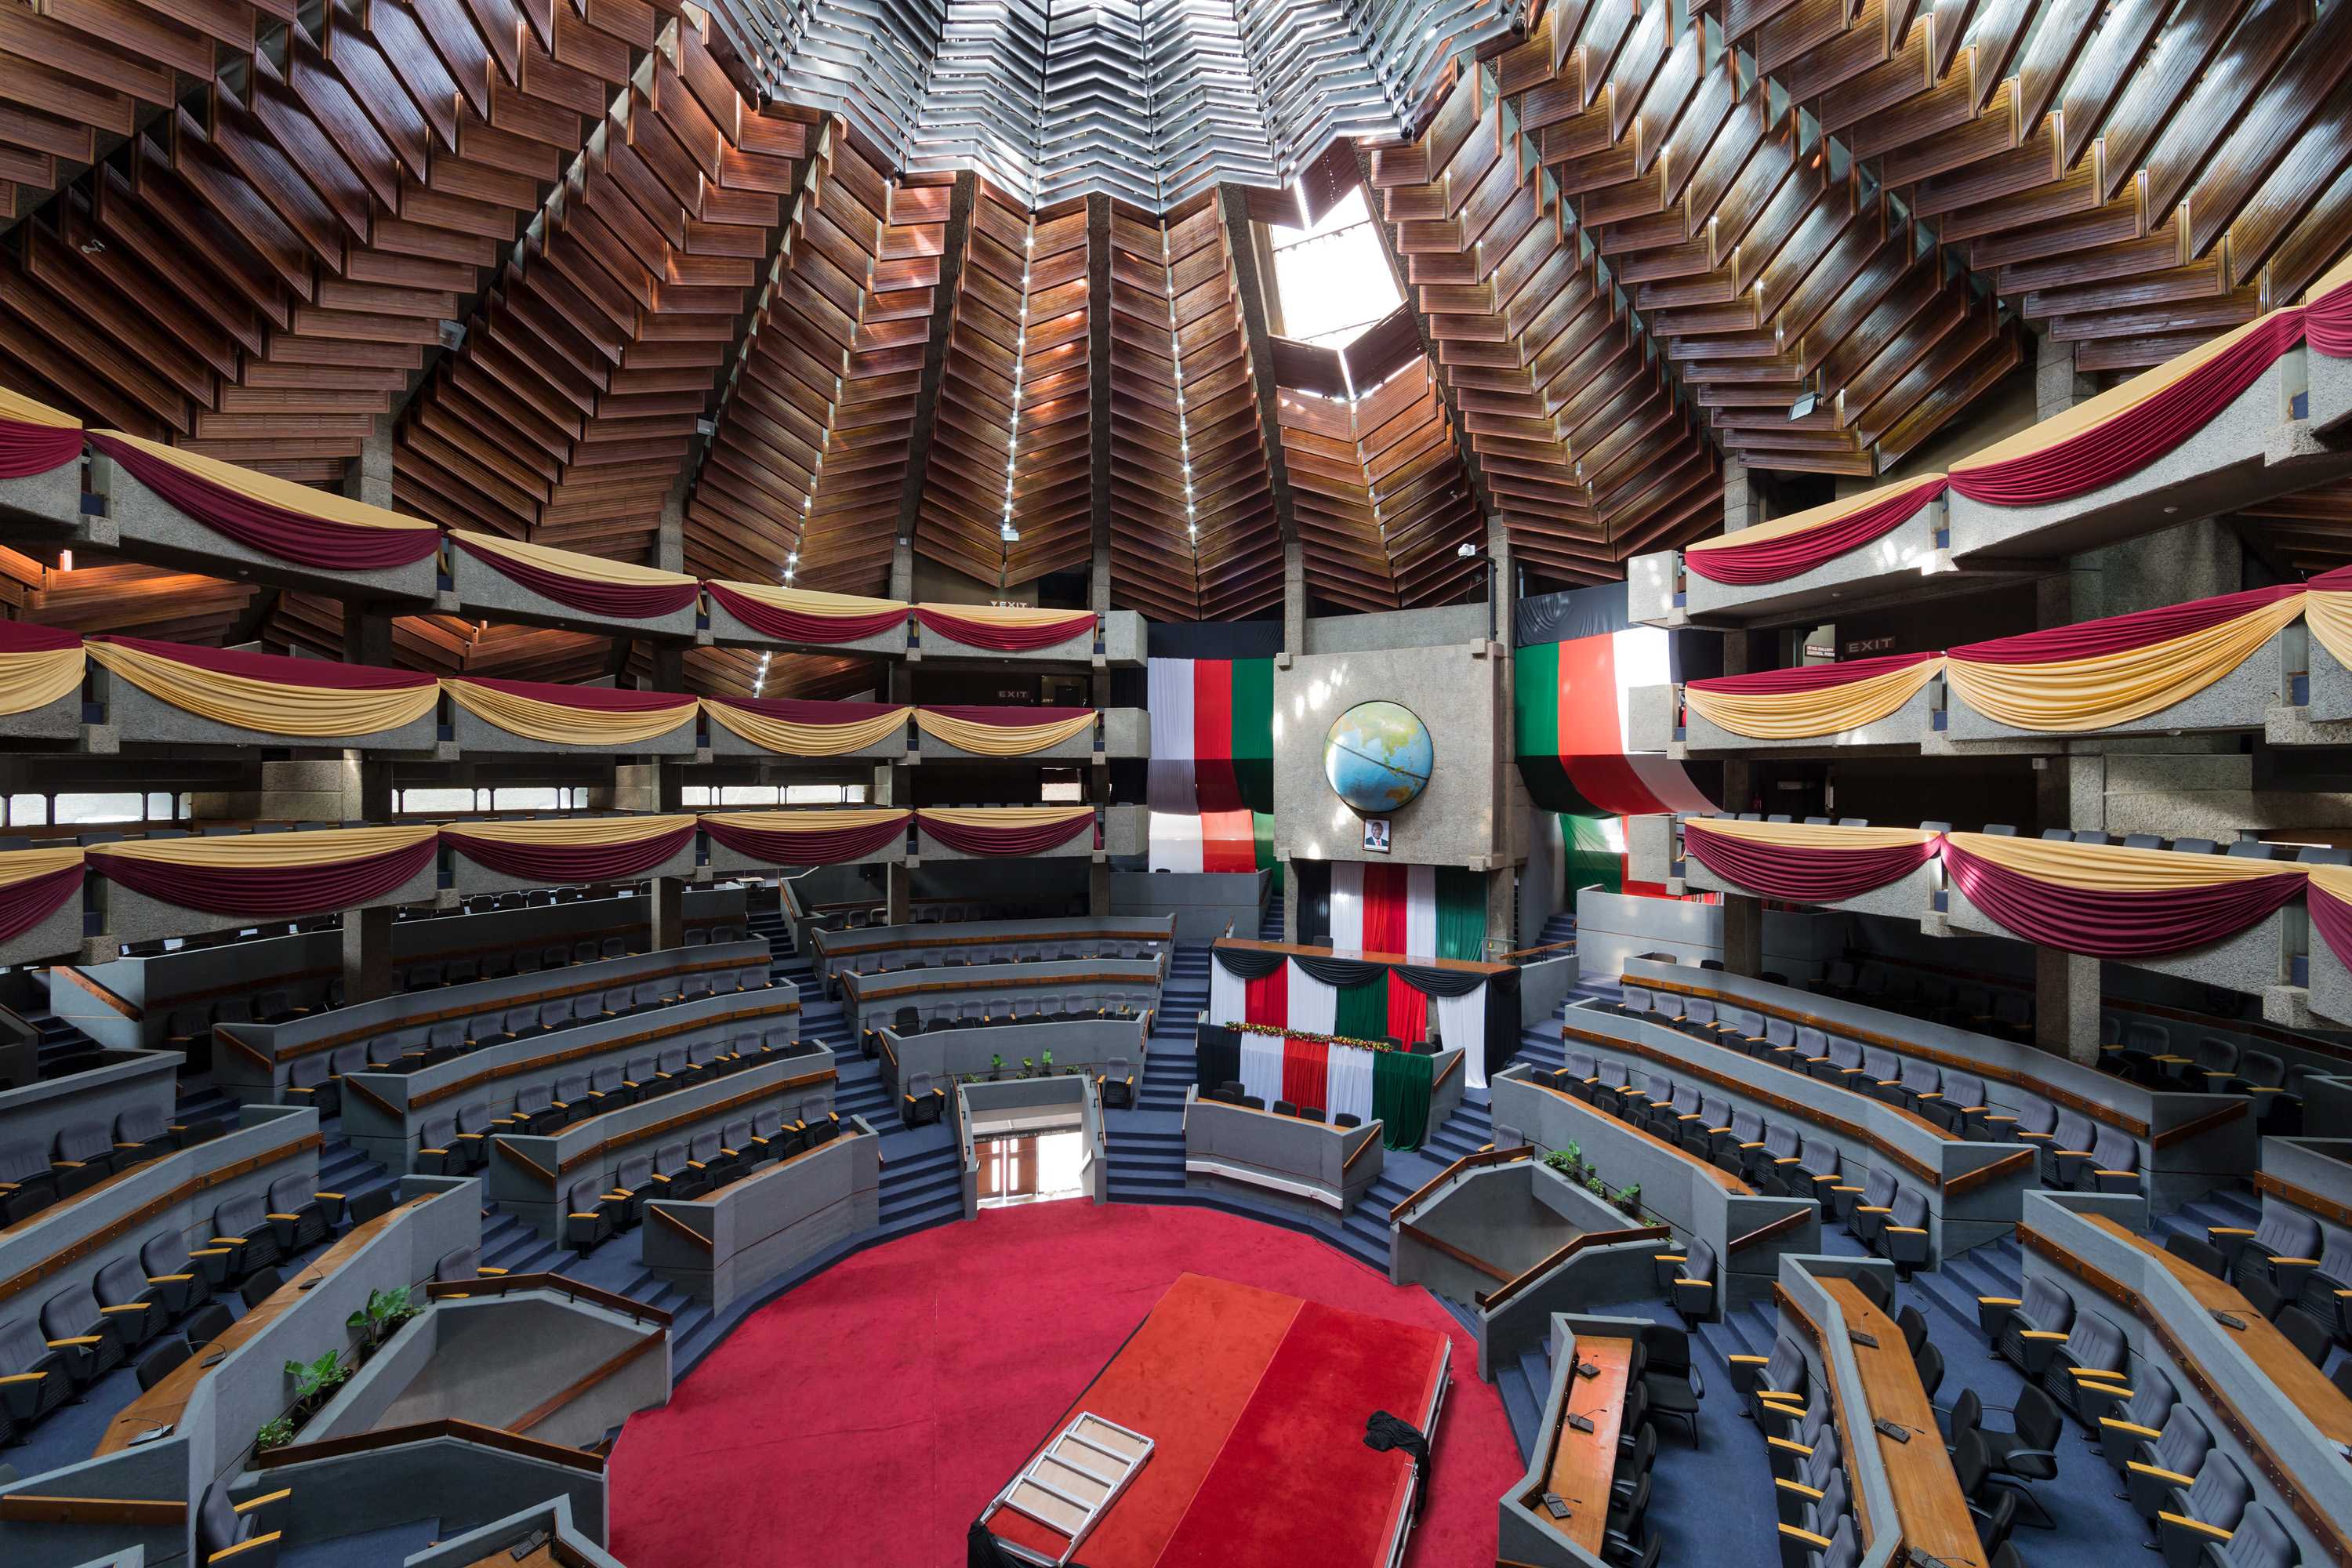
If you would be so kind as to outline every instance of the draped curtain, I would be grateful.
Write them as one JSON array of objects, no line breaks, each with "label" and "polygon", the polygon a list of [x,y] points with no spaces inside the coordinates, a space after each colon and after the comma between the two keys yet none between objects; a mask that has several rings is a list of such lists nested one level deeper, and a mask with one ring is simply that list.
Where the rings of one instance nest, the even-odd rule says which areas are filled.
[{"label": "draped curtain", "polygon": [[[1484,875],[1461,868],[1437,868],[1435,879],[1435,957],[1476,962],[1485,956],[1486,921],[1486,886]],[[1408,948],[1408,956],[1421,956],[1417,951]]]},{"label": "draped curtain", "polygon": [[1196,815],[1199,809],[1193,758],[1193,660],[1153,658],[1147,661],[1147,689],[1151,745],[1147,772],[1147,799],[1153,813],[1183,816]]},{"label": "draped curtain", "polygon": [[180,448],[113,431],[91,431],[88,442],[176,510],[256,552],[305,566],[338,571],[375,571],[412,564],[436,553],[441,531],[433,524]]},{"label": "draped curtain", "polygon": [[2311,924],[2338,961],[2352,968],[2352,867],[2314,865],[2307,868],[2308,893],[2307,903]]},{"label": "draped curtain", "polygon": [[0,621],[0,715],[16,715],[39,709],[79,691],[85,675],[85,656],[82,639],[73,632],[13,621]]},{"label": "draped curtain", "polygon": [[1246,1020],[1246,980],[1223,963],[1213,962],[1210,967],[1210,994],[1208,1017],[1213,1024],[1223,1026]]},{"label": "draped curtain", "polygon": [[85,876],[84,850],[76,845],[0,853],[0,942],[11,942],[46,921],[82,889]]},{"label": "draped curtain", "polygon": [[754,631],[783,642],[830,645],[846,644],[877,637],[905,624],[910,607],[904,602],[741,583],[709,581],[703,585],[714,604]]},{"label": "draped curtain", "polygon": [[1286,1036],[1244,1031],[1239,1039],[1239,1077],[1246,1095],[1255,1097],[1268,1107],[1282,1097]]},{"label": "draped curtain", "polygon": [[1726,881],[1759,896],[1801,903],[1832,903],[1893,883],[1916,869],[1936,855],[1938,840],[1935,833],[1920,830],[1691,818],[1683,823],[1685,851]]},{"label": "draped curtain", "polygon": [[1288,1026],[1302,1032],[1331,1036],[1341,1032],[1337,1026],[1339,990],[1329,979],[1310,972],[1300,960],[1294,958],[1287,962]]},{"label": "draped curtain", "polygon": [[1386,1005],[1386,1033],[1409,1045],[1416,1045],[1426,1041],[1429,997],[1408,983],[1392,968],[1385,977]]},{"label": "draped curtain", "polygon": [[2305,616],[2312,636],[2341,664],[2352,668],[2352,568],[2339,568],[2307,581]]},{"label": "draped curtain", "polygon": [[[1463,1049],[1465,1085],[1466,1089],[1485,1089],[1488,1086],[1490,1064],[1498,1071],[1502,1063],[1491,1063],[1486,1021],[1487,1006],[1486,988],[1483,987],[1455,995],[1438,995],[1432,998],[1435,1012],[1441,1049]],[[1506,1045],[1503,1061],[1507,1061],[1516,1042]],[[1516,1012],[1509,1021],[1516,1034]]]},{"label": "draped curtain", "polygon": [[1833,735],[1877,721],[1895,713],[1944,667],[1940,654],[1923,652],[1693,680],[1684,686],[1684,702],[1690,711],[1733,734],[1758,739],[1798,739]]},{"label": "draped curtain", "polygon": [[1332,1047],[1324,1043],[1293,1036],[1286,1037],[1283,1047],[1283,1091],[1280,1098],[1300,1108],[1326,1107],[1328,1071]]},{"label": "draped curtain", "polygon": [[1202,1094],[1214,1093],[1228,1082],[1239,1080],[1240,1032],[1231,1027],[1212,1023],[1196,1026],[1196,1082]]},{"label": "draped curtain", "polygon": [[1376,1053],[1358,1047],[1333,1046],[1328,1058],[1325,1108],[1334,1122],[1340,1114],[1353,1115],[1360,1124],[1373,1120],[1373,1076]]},{"label": "draped curtain", "polygon": [[1389,1034],[1388,1003],[1389,997],[1388,973],[1379,973],[1363,984],[1337,989],[1335,1020],[1328,1033],[1353,1039],[1380,1040]]},{"label": "draped curtain", "polygon": [[1246,980],[1243,1022],[1255,1025],[1287,1026],[1290,1022],[1287,991],[1288,965],[1278,965],[1267,972]]},{"label": "draped curtain", "polygon": [[1059,745],[1092,729],[1097,716],[1092,708],[945,706],[917,708],[914,717],[917,728],[926,736],[972,754],[999,757],[1027,755]]},{"label": "draped curtain", "polygon": [[753,745],[779,754],[808,757],[845,755],[887,742],[904,724],[911,708],[890,703],[706,697],[700,702],[712,721]]},{"label": "draped curtain", "polygon": [[351,738],[393,730],[432,715],[438,700],[438,684],[425,673],[118,637],[96,637],[86,641],[88,654],[113,674],[165,703],[214,722],[255,731],[317,738]]},{"label": "draped curtain", "polygon": [[692,721],[698,699],[684,695],[480,678],[447,678],[441,684],[455,703],[485,722],[511,734],[551,744],[604,749],[643,743],[668,734]]},{"label": "draped curtain", "polygon": [[1094,826],[1094,808],[1089,805],[967,808],[925,808],[916,812],[920,830],[947,847],[965,854],[997,857],[1037,855],[1070,841]]},{"label": "draped curtain", "polygon": [[762,864],[776,866],[814,866],[854,860],[882,848],[903,837],[911,811],[882,807],[860,809],[816,809],[701,814],[700,825],[715,843]]},{"label": "draped curtain", "polygon": [[1397,1051],[1372,1053],[1373,1113],[1383,1123],[1382,1141],[1386,1148],[1399,1150],[1418,1149],[1427,1135],[1434,1059],[1432,1056]]},{"label": "draped curtain", "polygon": [[83,430],[79,419],[28,397],[0,388],[0,479],[19,479],[51,471],[79,459],[83,445]]},{"label": "draped curtain", "polygon": [[294,918],[376,901],[427,868],[434,861],[439,830],[429,825],[130,841],[90,847],[86,862],[111,881],[163,902],[212,913],[274,919]]},{"label": "draped curtain", "polygon": [[2352,358],[2352,258],[2346,258],[2322,276],[2305,293],[2303,304],[2305,336],[2313,350],[2333,358]]},{"label": "draped curtain", "polygon": [[445,839],[457,853],[502,874],[555,884],[630,879],[668,860],[689,846],[698,823],[691,815],[591,818],[565,817],[447,825],[442,831]]},{"label": "draped curtain", "polygon": [[1879,488],[1783,518],[1685,546],[1684,562],[1689,572],[1727,585],[1751,585],[1780,582],[1800,574],[1893,531],[1945,493],[1946,476],[1935,474]]},{"label": "draped curtain", "polygon": [[1003,606],[917,604],[912,610],[919,625],[937,636],[963,645],[1001,652],[1033,652],[1057,646],[1083,635],[1091,637],[1096,619],[1093,612]]},{"label": "draped curtain", "polygon": [[452,529],[448,536],[451,545],[532,593],[587,615],[603,618],[644,620],[675,614],[694,605],[702,589],[696,577],[483,533]]},{"label": "draped curtain", "polygon": [[2073,953],[2101,958],[2136,959],[2201,946],[2233,936],[2291,900],[2306,884],[2303,867],[2228,857],[1954,833],[1944,838],[1943,856],[1949,882],[1990,920],[2016,936]]}]

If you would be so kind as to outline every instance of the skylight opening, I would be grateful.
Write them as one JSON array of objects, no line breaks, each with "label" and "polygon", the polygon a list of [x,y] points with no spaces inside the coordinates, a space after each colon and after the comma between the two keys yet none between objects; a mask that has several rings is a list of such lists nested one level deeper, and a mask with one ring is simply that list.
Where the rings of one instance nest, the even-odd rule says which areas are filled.
[{"label": "skylight opening", "polygon": [[1368,211],[1362,186],[1343,196],[1311,229],[1269,226],[1285,337],[1327,348],[1342,348],[1394,310],[1402,300]]}]

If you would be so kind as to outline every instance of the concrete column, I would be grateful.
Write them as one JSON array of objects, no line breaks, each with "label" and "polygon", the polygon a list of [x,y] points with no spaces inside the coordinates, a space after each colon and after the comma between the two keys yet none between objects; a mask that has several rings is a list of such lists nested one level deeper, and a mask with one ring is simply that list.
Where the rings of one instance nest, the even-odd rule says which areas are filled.
[{"label": "concrete column", "polygon": [[1723,904],[1724,961],[1727,973],[1751,978],[1760,977],[1763,971],[1762,943],[1765,912],[1761,899],[1738,894],[1726,894]]},{"label": "concrete column", "polygon": [[1285,862],[1284,903],[1280,941],[1296,944],[1299,941],[1300,922],[1300,868],[1304,862],[1293,858]]},{"label": "concrete column", "polygon": [[683,536],[686,504],[687,479],[683,476],[666,499],[659,523],[654,565],[661,570],[676,573],[684,571]]},{"label": "concrete column", "polygon": [[1284,547],[1284,649],[1295,655],[1305,653],[1307,597],[1302,546],[1293,543]]},{"label": "concrete column", "polygon": [[684,909],[685,879],[660,876],[651,880],[650,915],[650,950],[661,951],[684,947],[685,942]]},{"label": "concrete column", "polygon": [[342,955],[341,965],[345,1005],[384,998],[394,993],[392,942],[394,910],[391,906],[377,906],[344,911],[341,925]]},{"label": "concrete column", "polygon": [[[1748,810],[1754,795],[1751,759],[1744,755],[1724,761],[1720,806],[1735,815]],[[1745,630],[1735,630],[1723,635],[1724,673],[1727,675],[1748,673],[1749,637]]]},{"label": "concrete column", "polygon": [[872,770],[872,781],[868,790],[868,804],[876,805],[893,805],[897,804],[896,777],[898,770],[888,763],[875,763]]},{"label": "concrete column", "polygon": [[347,599],[344,605],[343,660],[350,663],[388,668],[394,665],[392,616],[373,607]]},{"label": "concrete column", "polygon": [[394,416],[387,415],[377,417],[366,440],[346,471],[343,494],[369,505],[390,510],[394,504]]},{"label": "concrete column", "polygon": [[682,808],[684,764],[667,763],[616,765],[614,771],[613,808],[623,812],[677,814]]},{"label": "concrete column", "polygon": [[1507,523],[1500,518],[1488,519],[1486,550],[1493,563],[1488,585],[1491,597],[1493,638],[1507,647],[1512,645],[1517,591],[1516,563],[1512,552]]},{"label": "concrete column", "polygon": [[2076,373],[2074,342],[2044,335],[2037,340],[2035,373],[2036,419],[2046,420],[2096,395],[2097,388],[2089,376]]},{"label": "concrete column", "polygon": [[344,764],[356,777],[356,798],[351,818],[376,825],[387,824],[393,821],[394,814],[393,796],[393,765],[389,761],[371,760],[361,752],[348,751],[344,752]]},{"label": "concrete column", "polygon": [[1750,479],[1745,461],[1728,458],[1723,465],[1724,532],[1728,533],[1765,521],[1765,508]]},{"label": "concrete column", "polygon": [[1481,958],[1488,958],[1517,948],[1516,933],[1517,871],[1515,867],[1506,866],[1487,872],[1486,886],[1486,950]]},{"label": "concrete column", "polygon": [[1106,547],[1097,549],[1091,556],[1088,606],[1097,615],[1107,614],[1111,608],[1111,565],[1109,550]]},{"label": "concrete column", "polygon": [[1111,868],[1108,859],[1099,858],[1090,861],[1088,886],[1088,915],[1095,918],[1108,917],[1111,912]]},{"label": "concrete column", "polygon": [[[315,760],[262,762],[261,788],[254,814],[262,820],[287,820],[339,823],[365,816],[364,768],[353,752]],[[384,784],[383,815],[373,819],[381,822],[389,818],[388,783]],[[373,764],[385,770],[383,776],[388,780],[388,764]]]},{"label": "concrete column", "polygon": [[895,926],[911,923],[911,869],[901,861],[886,865],[886,903],[888,921]]},{"label": "concrete column", "polygon": [[2035,948],[2035,1044],[2042,1048],[2085,1065],[2096,1066],[2099,1058],[2100,968],[2098,961],[2044,947]]},{"label": "concrete column", "polygon": [[911,600],[913,596],[913,555],[910,538],[901,536],[895,544],[890,565],[887,597],[901,600]]},{"label": "concrete column", "polygon": [[649,645],[651,657],[649,684],[643,689],[662,692],[677,693],[684,691],[683,658],[686,645],[677,642],[654,642]]}]

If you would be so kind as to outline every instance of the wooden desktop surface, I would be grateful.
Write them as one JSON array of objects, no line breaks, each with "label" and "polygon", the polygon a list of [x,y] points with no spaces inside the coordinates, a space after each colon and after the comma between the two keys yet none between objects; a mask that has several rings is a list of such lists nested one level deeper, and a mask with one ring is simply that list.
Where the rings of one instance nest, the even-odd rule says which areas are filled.
[{"label": "wooden desktop surface", "polygon": [[300,1300],[306,1283],[326,1279],[401,1216],[440,1194],[428,1193],[401,1204],[379,1216],[353,1228],[258,1304],[249,1309],[216,1339],[195,1348],[192,1355],[131,1404],[110,1424],[96,1448],[96,1458],[121,1451],[142,1432],[176,1425],[194,1393],[211,1369],[207,1364],[241,1346]]},{"label": "wooden desktop surface", "polygon": [[2250,1360],[2326,1437],[2339,1444],[2352,1444],[2352,1402],[2232,1285],[2173,1255],[2101,1214],[2078,1216],[2142,1251],[2181,1282],[2208,1312],[2227,1312],[2245,1322],[2243,1331],[2223,1330]]},{"label": "wooden desktop surface", "polygon": [[1507,964],[1431,957],[1415,957],[1402,954],[1274,942],[1229,937],[1217,939],[1212,945],[1216,948],[1256,952],[1314,958],[1332,958],[1392,965],[1400,965],[1492,975],[1509,972],[1513,966]]},{"label": "wooden desktop surface", "polygon": [[[1570,1372],[1564,1392],[1562,1419],[1555,1434],[1544,1488],[1560,1497],[1572,1511],[1570,1520],[1555,1521],[1545,1508],[1540,1492],[1525,1501],[1537,1519],[1597,1558],[1602,1553],[1633,1342],[1626,1338],[1579,1335],[1573,1342],[1577,1359],[1598,1366],[1598,1376],[1586,1378]],[[1571,1413],[1590,1417],[1595,1429],[1586,1434],[1569,1426],[1565,1417]]]},{"label": "wooden desktop surface", "polygon": [[1846,1279],[1832,1278],[1818,1281],[1839,1307],[1848,1328],[1876,1339],[1875,1348],[1850,1341],[1869,1405],[1868,1416],[1891,1422],[1913,1433],[1909,1442],[1899,1442],[1861,1423],[1861,1413],[1847,1413],[1843,1424],[1848,1444],[1874,1440],[1892,1489],[1903,1544],[1913,1553],[1925,1553],[1950,1564],[1981,1568],[1987,1560],[1926,1391],[1900,1327]]}]

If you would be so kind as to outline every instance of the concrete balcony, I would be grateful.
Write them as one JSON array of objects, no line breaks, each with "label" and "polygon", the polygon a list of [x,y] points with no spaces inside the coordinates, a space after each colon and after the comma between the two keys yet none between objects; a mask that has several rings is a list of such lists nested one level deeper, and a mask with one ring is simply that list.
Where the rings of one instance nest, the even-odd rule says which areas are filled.
[{"label": "concrete balcony", "polygon": [[931,761],[962,763],[1031,763],[1061,762],[1098,763],[1113,760],[1147,758],[1150,753],[1150,727],[1148,712],[1140,708],[1103,709],[1098,725],[1050,748],[1016,756],[996,756],[967,751],[918,730],[905,752],[906,760],[911,763]]},{"label": "concrete balcony", "polygon": [[[1097,819],[1103,840],[1102,848],[1095,848],[1091,833],[1080,832],[1064,844],[1026,858],[1105,858],[1143,855],[1148,848],[1148,812],[1141,805],[1114,805],[1101,808]],[[998,857],[973,855],[952,849],[923,828],[919,817],[917,821],[917,854],[908,858],[910,864],[994,859]]]},{"label": "concrete balcony", "polygon": [[873,637],[838,643],[793,642],[774,637],[748,626],[714,599],[709,604],[708,625],[702,639],[719,646],[749,647],[829,654],[903,658],[908,654],[908,641],[906,620],[902,619],[888,629]]},{"label": "concrete balcony", "polygon": [[908,732],[912,723],[901,724],[892,731],[887,738],[870,746],[820,758],[800,758],[793,754],[772,751],[741,737],[717,719],[705,714],[702,719],[703,733],[698,761],[721,759],[767,761],[786,760],[833,763],[896,763],[909,760]]},{"label": "concrete balcony", "polygon": [[513,733],[482,719],[446,698],[443,706],[446,731],[461,754],[572,754],[591,753],[622,759],[659,757],[676,760],[698,760],[698,728],[701,716],[698,708],[687,707],[677,725],[647,740],[619,746],[593,742],[572,743],[541,741]]},{"label": "concrete balcony", "polygon": [[624,621],[590,615],[535,592],[462,548],[445,542],[442,553],[445,568],[434,607],[436,612],[473,620],[539,625],[600,635],[693,641],[698,638],[698,613],[696,603],[664,616]]},{"label": "concrete balcony", "polygon": [[[761,859],[737,852],[706,834],[700,837],[704,848],[703,868],[714,879],[742,876],[767,876],[787,868],[789,863]],[[909,860],[904,832],[894,836],[880,847],[848,860],[831,863],[841,866],[900,864]],[[726,808],[709,808],[717,812]]]},{"label": "concrete balcony", "polygon": [[1011,653],[961,643],[934,630],[919,627],[917,641],[905,651],[911,660],[948,661],[996,667],[1038,665],[1130,666],[1141,663],[1145,657],[1144,618],[1139,612],[1114,610],[1100,616],[1100,653],[1096,651],[1094,636],[1086,633],[1045,648]]},{"label": "concrete balcony", "polygon": [[351,736],[304,736],[219,722],[164,701],[91,660],[89,668],[94,700],[87,710],[93,721],[83,731],[82,750],[94,753],[115,752],[127,746],[250,748],[257,746],[360,751],[411,758],[455,758],[455,747],[440,742],[434,711],[405,724]]},{"label": "concrete balcony", "polygon": [[[1633,622],[1659,626],[1766,625],[1798,618],[1832,602],[1843,614],[1917,595],[1933,578],[1954,572],[1948,543],[1946,499],[1937,499],[1879,540],[1783,582],[1747,586],[1721,584],[1687,571],[1680,550],[1636,555],[1628,563],[1628,615]],[[1965,584],[1971,589],[1984,585],[1981,577]]]}]

